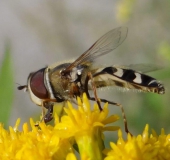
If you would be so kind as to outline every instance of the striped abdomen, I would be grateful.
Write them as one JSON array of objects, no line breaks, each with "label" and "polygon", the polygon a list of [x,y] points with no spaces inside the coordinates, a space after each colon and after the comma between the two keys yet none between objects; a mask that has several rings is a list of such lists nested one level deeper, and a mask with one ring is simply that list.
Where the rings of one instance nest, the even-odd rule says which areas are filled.
[{"label": "striped abdomen", "polygon": [[144,74],[138,72],[130,69],[124,69],[117,67],[107,67],[97,72],[93,75],[94,77],[95,83],[97,88],[106,86],[110,86],[114,85],[129,89],[136,89],[141,90],[147,92],[152,92],[160,94],[164,94],[165,92],[164,86],[158,81],[156,79]]}]

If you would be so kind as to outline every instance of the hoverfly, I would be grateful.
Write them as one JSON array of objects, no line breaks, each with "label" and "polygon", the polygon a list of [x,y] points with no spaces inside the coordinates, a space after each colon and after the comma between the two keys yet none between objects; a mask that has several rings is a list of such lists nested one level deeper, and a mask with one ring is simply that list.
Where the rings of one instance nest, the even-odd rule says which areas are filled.
[{"label": "hoverfly", "polygon": [[[125,27],[120,27],[112,30],[108,32],[104,35],[98,40],[86,51],[82,55],[72,62],[55,65],[48,66],[37,71],[32,73],[28,76],[27,85],[17,87],[19,90],[24,89],[28,90],[31,98],[34,103],[47,109],[47,113],[44,115],[43,120],[48,123],[52,118],[53,108],[54,103],[58,102],[63,102],[67,100],[72,100],[78,96],[81,96],[85,92],[89,99],[97,102],[100,110],[102,111],[100,104],[100,102],[107,102],[110,104],[116,105],[121,108],[125,126],[125,131],[128,132],[127,123],[123,108],[120,104],[103,99],[98,99],[96,89],[99,88],[109,86],[117,86],[129,89],[135,89],[147,92],[151,92],[160,94],[164,94],[165,92],[164,86],[158,81],[156,79],[129,68],[127,68],[112,66],[102,68],[98,68],[94,67],[93,63],[97,58],[106,54],[110,52],[119,46],[125,39],[127,35],[128,29]],[[94,94],[94,97],[90,97],[89,90],[93,90]]]}]

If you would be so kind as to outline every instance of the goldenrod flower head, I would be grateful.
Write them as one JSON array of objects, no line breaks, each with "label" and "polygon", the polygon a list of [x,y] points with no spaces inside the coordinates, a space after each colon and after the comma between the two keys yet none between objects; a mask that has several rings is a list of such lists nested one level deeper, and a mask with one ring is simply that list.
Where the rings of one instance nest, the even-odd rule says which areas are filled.
[{"label": "goldenrod flower head", "polygon": [[93,109],[91,110],[89,102],[85,94],[83,94],[82,102],[80,98],[78,98],[78,109],[73,108],[73,107],[69,101],[68,104],[68,108],[65,108],[66,115],[62,116],[61,121],[61,122],[56,124],[55,129],[59,131],[58,132],[59,136],[65,138],[74,137],[75,140],[78,146],[80,154],[82,159],[94,158],[99,159],[97,160],[103,159],[102,150],[104,149],[103,140],[103,131],[111,131],[118,130],[119,127],[115,126],[105,126],[108,124],[116,121],[120,118],[119,117],[115,115],[108,117],[108,111],[107,104],[105,104],[102,111],[100,111],[98,106],[95,104]]},{"label": "goldenrod flower head", "polygon": [[[98,130],[99,128],[102,132],[105,131],[114,131],[119,129],[119,127],[117,126],[105,126],[108,124],[116,121],[120,118],[116,115],[113,115],[109,117],[107,117],[108,115],[108,107],[107,109],[108,104],[105,104],[102,111],[100,111],[98,106],[96,103],[91,111],[89,100],[87,98],[86,94],[83,94],[83,98],[82,102],[80,98],[78,98],[78,109],[75,109],[69,101],[68,104],[68,108],[64,108],[66,115],[62,116],[61,118],[61,122],[56,124],[55,129],[62,131],[60,136],[67,137],[77,136],[85,134],[89,134],[89,135],[93,134],[94,130]],[[65,131],[65,134],[63,134],[63,131]]]},{"label": "goldenrod flower head", "polygon": [[18,119],[14,127],[9,127],[9,130],[5,130],[2,124],[0,124],[0,159],[5,160],[13,159],[14,160],[35,160],[39,159],[50,160],[76,160],[77,158],[75,154],[74,155],[75,149],[73,146],[76,144],[78,147],[78,151],[82,160],[93,159],[101,160],[105,157],[102,152],[104,148],[103,141],[103,131],[110,130],[117,130],[119,127],[111,126],[106,127],[106,125],[115,121],[118,119],[118,116],[112,116],[108,117],[108,113],[107,104],[103,107],[103,111],[100,111],[97,105],[94,105],[94,109],[90,109],[90,105],[86,95],[83,95],[82,101],[78,98],[78,109],[74,109],[68,101],[68,108],[65,108],[66,115],[62,116],[59,122],[59,116],[55,115],[55,126],[47,125],[43,122],[39,123],[38,128],[35,124],[31,118],[30,123],[31,129],[28,124],[24,122],[22,131],[17,130],[20,123],[20,119]]},{"label": "goldenrod flower head", "polygon": [[65,108],[66,115],[63,115],[59,121],[59,116],[55,115],[55,126],[47,125],[43,122],[39,123],[39,127],[35,126],[35,124],[31,118],[30,121],[30,129],[28,124],[24,122],[22,131],[17,130],[21,119],[18,119],[14,127],[9,127],[9,130],[5,130],[2,124],[0,124],[0,159],[5,160],[35,160],[39,159],[52,160],[76,160],[78,159],[75,153],[75,149],[80,155],[81,160],[151,160],[158,160],[162,159],[165,160],[170,160],[170,134],[168,135],[165,134],[163,128],[160,135],[157,135],[154,130],[150,135],[148,131],[149,127],[147,124],[142,134],[135,137],[128,134],[126,141],[122,137],[122,133],[119,129],[118,134],[118,139],[117,143],[110,142],[111,148],[110,150],[106,150],[104,146],[104,140],[103,131],[113,131],[119,128],[115,126],[106,126],[109,124],[118,120],[118,116],[113,115],[108,118],[108,112],[107,104],[105,104],[101,112],[96,104],[91,110],[89,102],[85,94],[84,93],[82,100],[78,97],[78,109],[73,108],[70,102],[68,102],[68,108]]},{"label": "goldenrod flower head", "polygon": [[22,132],[18,131],[19,119],[18,119],[14,128],[10,127],[9,126],[9,131],[5,130],[2,125],[1,123],[0,128],[0,159],[5,160],[13,159],[20,160],[27,160],[48,159],[64,159],[68,155],[66,154],[72,153],[72,146],[68,140],[67,139],[63,139],[55,135],[55,133],[53,127],[45,125],[44,123],[39,123],[40,129],[34,126],[35,124],[31,118],[30,121],[32,129],[30,132],[27,122],[23,124],[23,130]]},{"label": "goldenrod flower head", "polygon": [[105,150],[105,154],[107,152],[107,158],[106,156],[105,160],[162,160],[169,160],[170,158],[170,134],[166,135],[165,134],[163,128],[160,135],[158,136],[155,131],[152,131],[152,134],[150,134],[150,137],[148,131],[149,127],[147,124],[142,135],[138,135],[137,137],[133,136],[133,137],[128,134],[127,139],[128,140],[123,140],[121,131],[119,130],[118,134],[119,138],[116,144],[112,142],[110,144],[112,149],[108,151],[107,150]]}]

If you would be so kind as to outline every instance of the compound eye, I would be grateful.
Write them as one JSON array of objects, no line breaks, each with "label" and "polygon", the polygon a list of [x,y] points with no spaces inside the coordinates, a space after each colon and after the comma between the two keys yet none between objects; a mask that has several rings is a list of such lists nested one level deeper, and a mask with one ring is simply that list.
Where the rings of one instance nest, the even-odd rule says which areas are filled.
[{"label": "compound eye", "polygon": [[42,69],[32,74],[30,78],[30,87],[31,91],[35,94],[34,95],[41,99],[45,99],[48,98],[48,92],[44,83],[44,74],[45,68]]}]

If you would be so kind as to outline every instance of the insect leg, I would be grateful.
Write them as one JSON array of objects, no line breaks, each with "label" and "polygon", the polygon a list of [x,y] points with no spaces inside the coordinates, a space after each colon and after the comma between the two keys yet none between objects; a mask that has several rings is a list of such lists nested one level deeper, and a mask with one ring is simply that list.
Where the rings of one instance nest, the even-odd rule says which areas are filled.
[{"label": "insect leg", "polygon": [[94,95],[95,99],[94,97],[94,101],[96,101],[101,112],[103,110],[100,104],[100,100],[97,96],[96,86],[95,85],[92,74],[90,73],[92,72],[88,72],[88,73],[85,80],[85,91],[88,98],[89,100],[91,98],[88,91],[88,84],[89,80],[91,80],[91,84],[93,89]]},{"label": "insect leg", "polygon": [[[118,108],[119,106],[121,110],[124,123],[125,131],[126,133],[130,133],[130,135],[132,135],[129,130],[128,128],[127,119],[122,105],[121,104],[106,100],[107,99],[100,99],[101,102],[106,103],[107,103],[118,106]],[[95,98],[93,97],[89,97],[89,99],[95,101]]]},{"label": "insect leg", "polygon": [[[40,121],[40,122],[44,121],[45,123],[49,122],[54,118],[52,117],[53,111],[53,106],[52,102],[51,104],[44,102],[43,101],[42,110],[42,117]],[[37,127],[39,127],[39,122],[34,125]],[[47,108],[47,112],[45,114],[45,108]]]},{"label": "insect leg", "polygon": [[[91,73],[89,72],[86,77],[85,82],[85,92],[88,98],[89,99],[97,102],[98,105],[100,110],[102,111],[102,108],[100,104],[100,101],[104,103],[106,103],[106,102],[110,104],[115,105],[119,107],[120,107],[122,114],[122,115],[124,122],[125,131],[126,133],[130,133],[132,135],[129,130],[128,128],[127,119],[122,105],[121,104],[106,100],[107,99],[99,99],[97,96],[97,94],[95,84],[93,80],[93,77]],[[92,86],[94,93],[95,97],[90,97],[88,90],[88,83],[91,78]]]},{"label": "insect leg", "polygon": [[[44,121],[45,123],[49,122],[53,119],[52,115],[53,113],[53,109],[54,103],[50,103],[52,102],[56,102],[56,99],[47,99],[43,101],[42,106],[42,117],[41,121],[45,120]],[[45,113],[44,107],[45,108],[47,109],[47,112]]]},{"label": "insect leg", "polygon": [[53,115],[53,105],[55,104],[49,104],[48,107],[48,109],[46,113],[42,119],[42,121],[43,119],[45,123],[50,122],[53,118],[52,113]]}]

